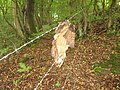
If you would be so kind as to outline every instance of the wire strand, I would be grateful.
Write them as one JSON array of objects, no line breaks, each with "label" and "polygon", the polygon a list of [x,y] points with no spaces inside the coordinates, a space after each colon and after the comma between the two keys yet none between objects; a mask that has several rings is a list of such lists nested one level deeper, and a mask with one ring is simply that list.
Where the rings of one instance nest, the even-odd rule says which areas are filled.
[{"label": "wire strand", "polygon": [[[34,90],[38,90],[36,89],[38,88],[40,84],[42,84],[43,81],[48,74],[54,65],[56,63],[54,62],[46,73],[43,77],[39,82],[35,88],[34,89]],[[82,11],[80,11],[76,13],[67,20],[70,20],[71,19],[81,12]],[[64,85],[62,88],[62,90],[64,90],[64,88],[66,84],[68,77],[68,75],[65,80]]]},{"label": "wire strand", "polygon": [[53,28],[48,31],[47,31],[44,33],[38,36],[32,40],[24,44],[10,53],[9,53],[1,58],[0,57],[0,61],[6,58],[12,54],[13,54],[24,47],[38,39],[48,33],[57,28],[55,27]]},{"label": "wire strand", "polygon": [[[53,28],[48,31],[47,31],[44,33],[38,36],[32,40],[24,44],[18,48],[11,52],[1,58],[0,57],[0,61],[1,61],[9,56],[13,54],[24,47],[38,39],[48,33],[57,28],[58,27],[55,27]],[[81,9],[80,11],[76,13],[73,15],[68,19],[66,20],[71,20],[71,19],[81,12]]]},{"label": "wire strand", "polygon": [[81,9],[80,11],[76,13],[67,20],[70,20],[81,12],[83,11]]},{"label": "wire strand", "polygon": [[34,90],[38,90],[37,89],[39,86],[43,81],[48,74],[54,65],[56,63],[54,62],[49,69],[45,74],[42,79],[41,79],[37,85],[34,89]]}]

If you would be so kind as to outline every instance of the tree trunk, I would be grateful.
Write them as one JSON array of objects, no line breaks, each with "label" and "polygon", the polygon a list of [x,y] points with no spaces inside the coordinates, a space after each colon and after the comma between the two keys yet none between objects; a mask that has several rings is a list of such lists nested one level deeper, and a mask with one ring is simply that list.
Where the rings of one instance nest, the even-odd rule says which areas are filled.
[{"label": "tree trunk", "polygon": [[[43,31],[42,26],[44,23],[44,14],[43,16],[44,12],[44,0],[41,0],[39,3],[37,9],[36,7],[37,12],[35,14],[35,18],[37,26],[37,27],[39,30],[37,31]],[[37,3],[36,4],[37,6]]]},{"label": "tree trunk", "polygon": [[94,0],[94,12],[93,10],[94,14],[95,15],[97,16],[98,12],[97,4],[97,0]]},{"label": "tree trunk", "polygon": [[21,28],[20,22],[18,17],[18,13],[17,0],[14,0],[13,3],[13,8],[14,6],[13,11],[14,21],[14,25],[17,33],[22,39],[26,39],[26,38],[23,31],[22,30],[22,26]]},{"label": "tree trunk", "polygon": [[83,19],[84,23],[83,30],[84,35],[88,34],[87,33],[87,18],[86,7],[85,8],[86,4],[86,0],[82,0],[82,4],[83,12],[82,10],[83,15]]},{"label": "tree trunk", "polygon": [[104,17],[105,9],[105,1],[107,0],[103,0],[102,3],[102,14]]},{"label": "tree trunk", "polygon": [[110,28],[113,22],[112,19],[112,12],[116,4],[117,0],[112,0],[111,4],[109,8],[109,17],[108,24],[108,28]]},{"label": "tree trunk", "polygon": [[37,32],[36,30],[34,18],[34,0],[27,0],[26,14],[26,20],[27,24],[25,25],[27,25],[27,29],[28,29],[30,34]]},{"label": "tree trunk", "polygon": [[35,19],[38,31],[40,31],[41,28],[42,30],[42,24],[40,19],[40,15],[39,17],[38,13],[35,14]]},{"label": "tree trunk", "polygon": [[44,0],[41,0],[40,13],[40,17],[41,25],[45,24],[44,23],[44,16],[43,18],[44,14],[43,16],[44,10]]},{"label": "tree trunk", "polygon": [[49,2],[47,10],[48,18],[47,19],[47,23],[51,24],[52,20],[51,8],[53,1],[54,0],[49,0]]}]

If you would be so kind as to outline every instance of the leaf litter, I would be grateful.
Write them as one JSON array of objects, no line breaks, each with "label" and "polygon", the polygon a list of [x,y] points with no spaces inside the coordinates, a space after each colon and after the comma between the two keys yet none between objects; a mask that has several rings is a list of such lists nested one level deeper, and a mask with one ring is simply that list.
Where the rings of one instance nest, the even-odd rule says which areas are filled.
[{"label": "leaf litter", "polygon": [[[101,74],[97,74],[93,71],[92,66],[93,63],[97,62],[101,62],[105,59],[109,58],[109,54],[117,53],[112,49],[112,47],[116,46],[115,41],[119,40],[119,37],[115,36],[108,37],[105,35],[101,35],[97,36],[97,40],[93,35],[89,36],[85,39],[80,41],[76,41],[75,46],[74,48],[69,48],[67,52],[67,56],[63,64],[60,68],[54,66],[52,69],[43,81],[41,85],[39,86],[38,90],[61,90],[64,85],[64,90],[115,90],[119,90],[120,88],[120,75],[114,75],[108,72],[105,72]],[[51,56],[51,49],[52,45],[51,45],[53,38],[52,39],[53,34],[47,34],[42,38],[38,40],[37,40],[34,46],[30,46],[25,48],[19,52],[13,55],[12,55],[0,62],[0,90],[33,90],[36,86],[37,84],[45,74],[49,68],[50,68],[54,61],[52,57]],[[19,59],[24,57],[25,53],[31,56],[33,58],[27,58],[30,59],[23,63],[28,66],[30,66],[33,68],[28,72],[19,73],[21,72],[15,72],[20,68],[19,65]]]}]

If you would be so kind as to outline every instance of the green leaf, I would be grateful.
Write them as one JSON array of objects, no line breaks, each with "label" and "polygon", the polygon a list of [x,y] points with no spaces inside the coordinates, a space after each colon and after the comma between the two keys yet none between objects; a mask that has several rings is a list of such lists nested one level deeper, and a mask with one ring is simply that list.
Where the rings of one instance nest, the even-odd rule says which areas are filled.
[{"label": "green leaf", "polygon": [[51,28],[49,24],[45,25],[42,26],[44,31],[46,31],[50,29]]},{"label": "green leaf", "polygon": [[29,72],[31,72],[29,71],[33,68],[31,66],[27,66],[26,71]]},{"label": "green leaf", "polygon": [[40,70],[40,72],[45,72],[46,68],[44,67],[43,66]]},{"label": "green leaf", "polygon": [[112,68],[111,72],[114,74],[120,74],[120,67],[118,67],[114,68],[116,67]]},{"label": "green leaf", "polygon": [[0,56],[6,54],[9,50],[9,48],[4,48],[0,49]]},{"label": "green leaf", "polygon": [[19,69],[16,71],[21,73],[22,72],[31,72],[29,71],[33,68],[30,66],[26,66],[25,63],[19,63],[20,69]]},{"label": "green leaf", "polygon": [[21,73],[23,72],[26,72],[26,69],[19,69],[16,71]]},{"label": "green leaf", "polygon": [[17,86],[20,81],[21,80],[13,80],[13,84]]},{"label": "green leaf", "polygon": [[56,87],[60,87],[61,85],[59,81],[58,80],[55,84]]},{"label": "green leaf", "polygon": [[94,71],[98,73],[100,73],[105,70],[105,69],[101,67],[98,67],[94,68]]},{"label": "green leaf", "polygon": [[37,77],[41,79],[42,77],[43,76],[39,76]]},{"label": "green leaf", "polygon": [[27,66],[23,63],[19,63],[20,68],[21,68],[25,69],[26,67]]},{"label": "green leaf", "polygon": [[24,58],[31,56],[30,55],[26,53],[22,56],[24,56]]}]

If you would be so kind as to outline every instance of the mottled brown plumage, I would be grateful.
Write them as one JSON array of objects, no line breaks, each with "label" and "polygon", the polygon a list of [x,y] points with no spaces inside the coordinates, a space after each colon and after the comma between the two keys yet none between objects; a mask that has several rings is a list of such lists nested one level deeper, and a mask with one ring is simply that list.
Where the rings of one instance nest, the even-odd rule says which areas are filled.
[{"label": "mottled brown plumage", "polygon": [[62,63],[63,65],[64,60],[66,57],[66,52],[68,48],[68,47],[72,47],[73,48],[74,47],[75,39],[75,31],[74,33],[75,29],[74,25],[73,25],[68,21],[63,21],[65,22],[60,22],[56,30],[55,31],[56,34],[54,35],[54,39],[52,43],[52,47],[51,52],[53,59],[54,57],[55,62],[58,67],[61,67]]}]

